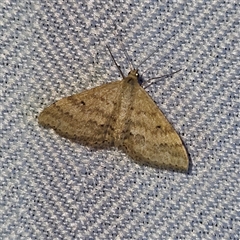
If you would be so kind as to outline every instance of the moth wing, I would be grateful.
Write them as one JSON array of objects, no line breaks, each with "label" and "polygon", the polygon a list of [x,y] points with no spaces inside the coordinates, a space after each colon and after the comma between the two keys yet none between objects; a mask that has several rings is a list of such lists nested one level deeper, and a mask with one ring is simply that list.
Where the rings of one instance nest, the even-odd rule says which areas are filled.
[{"label": "moth wing", "polygon": [[108,83],[92,89],[67,97],[61,99],[43,110],[40,114],[38,120],[41,125],[52,128],[60,135],[78,142],[84,145],[101,148],[113,145],[114,140],[112,134],[112,125],[114,125],[114,119],[112,119],[112,113],[117,105],[118,101],[118,97],[121,90],[122,81],[115,81],[117,82]]},{"label": "moth wing", "polygon": [[126,131],[126,135],[122,144],[123,150],[135,160],[162,168],[172,169],[184,171],[188,171],[189,162],[186,150],[179,136],[160,110],[143,88],[139,86],[133,99],[132,108],[128,125],[128,131]]}]

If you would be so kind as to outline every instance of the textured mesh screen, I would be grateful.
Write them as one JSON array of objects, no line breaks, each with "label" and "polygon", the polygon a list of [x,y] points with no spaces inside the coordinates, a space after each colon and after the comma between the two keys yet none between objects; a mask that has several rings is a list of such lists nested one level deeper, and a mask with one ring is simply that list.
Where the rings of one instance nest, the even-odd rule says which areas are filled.
[{"label": "textured mesh screen", "polygon": [[[128,1],[79,1],[75,0],[61,1],[21,1],[1,0],[0,5],[0,99],[1,103],[0,158],[1,169],[0,176],[0,239],[239,239],[240,225],[239,161],[240,157],[239,117],[240,95],[240,48],[239,44],[240,32],[239,16],[240,8],[238,1]],[[130,69],[123,50],[125,48],[135,67],[153,52],[153,54],[139,67],[145,80],[155,76],[160,76],[182,68],[182,71],[168,78],[162,79],[146,89],[183,139],[191,159],[190,171],[186,174],[157,169],[137,164],[119,150],[108,150],[94,151],[59,136],[52,130],[44,129],[38,125],[37,117],[44,107],[65,96],[121,78],[106,49],[107,44],[111,47],[116,60],[126,75]]]}]

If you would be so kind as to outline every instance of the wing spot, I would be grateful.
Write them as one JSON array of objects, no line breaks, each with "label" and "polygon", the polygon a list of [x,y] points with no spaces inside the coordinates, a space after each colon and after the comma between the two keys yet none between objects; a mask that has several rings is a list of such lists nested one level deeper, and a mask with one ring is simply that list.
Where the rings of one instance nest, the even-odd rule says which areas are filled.
[{"label": "wing spot", "polygon": [[80,103],[81,105],[85,105],[87,104],[83,101],[81,101]]}]

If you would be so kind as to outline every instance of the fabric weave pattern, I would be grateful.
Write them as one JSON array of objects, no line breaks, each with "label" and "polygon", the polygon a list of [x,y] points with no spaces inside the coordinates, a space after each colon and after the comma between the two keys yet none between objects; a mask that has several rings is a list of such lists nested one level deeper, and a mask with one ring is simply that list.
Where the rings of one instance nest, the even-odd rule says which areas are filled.
[{"label": "fabric weave pattern", "polygon": [[[239,169],[240,149],[239,126],[240,86],[240,48],[239,44],[240,32],[239,20],[240,6],[237,1],[129,1],[58,1],[18,1],[2,0],[0,4],[1,26],[0,54],[1,108],[0,155],[1,159],[0,218],[0,239],[240,239],[240,218]],[[130,69],[123,50],[125,48],[135,67],[153,52],[149,59],[140,66],[139,72],[147,71],[143,74],[144,80],[182,69],[182,71],[169,78],[160,80],[146,89],[183,139],[191,159],[191,168],[188,174],[160,170],[136,164],[126,155],[116,150],[107,150],[95,151],[60,137],[53,131],[44,129],[38,125],[37,118],[42,109],[60,98],[121,78],[111,60],[106,48],[106,44],[110,45],[116,60],[126,75]]]}]

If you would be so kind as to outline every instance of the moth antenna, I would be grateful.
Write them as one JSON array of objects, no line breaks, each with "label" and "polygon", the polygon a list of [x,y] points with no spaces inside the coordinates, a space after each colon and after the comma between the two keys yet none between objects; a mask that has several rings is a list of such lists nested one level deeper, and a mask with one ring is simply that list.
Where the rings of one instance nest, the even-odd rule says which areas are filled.
[{"label": "moth antenna", "polygon": [[121,70],[120,66],[119,66],[113,56],[109,46],[107,44],[106,47],[107,47],[111,57],[114,63],[118,69],[123,78],[125,78],[125,77],[122,71]]},{"label": "moth antenna", "polygon": [[[126,50],[123,48],[123,51],[127,60],[131,70],[136,69],[133,64],[132,61],[131,61],[129,56]],[[124,45],[122,44],[121,44],[122,46]]]},{"label": "moth antenna", "polygon": [[156,49],[151,53],[141,62],[140,63],[137,67],[137,69],[151,57],[156,51]]},{"label": "moth antenna", "polygon": [[[145,85],[145,83],[146,83],[154,79],[158,79],[159,80],[154,82],[155,83],[161,80],[162,78],[169,77],[178,72],[182,70],[183,69],[180,69],[176,71],[169,74],[163,75],[164,76],[155,77],[151,78],[144,82],[144,84]],[[149,84],[145,86],[143,86],[141,86],[145,89],[150,86],[153,82],[150,83]]]},{"label": "moth antenna", "polygon": [[126,50],[125,51],[125,47],[123,45],[121,35],[120,36],[119,32],[117,32],[117,26],[114,22],[115,29],[117,33],[117,35],[119,35],[119,39],[117,39],[120,44],[126,58],[128,62],[128,66],[129,65],[131,70],[136,69],[133,64],[131,60],[130,59],[130,58]]}]

